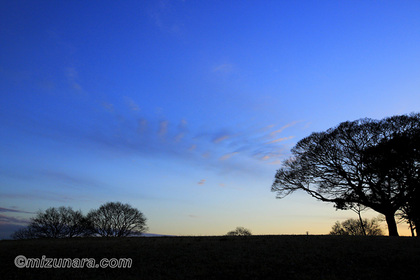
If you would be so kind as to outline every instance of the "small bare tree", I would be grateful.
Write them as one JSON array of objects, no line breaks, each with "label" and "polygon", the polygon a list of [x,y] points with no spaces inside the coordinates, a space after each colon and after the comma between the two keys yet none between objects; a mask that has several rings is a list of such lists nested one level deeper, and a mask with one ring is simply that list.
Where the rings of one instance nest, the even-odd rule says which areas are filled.
[{"label": "small bare tree", "polygon": [[348,219],[341,223],[337,221],[333,226],[329,234],[332,235],[365,235],[374,236],[383,235],[382,229],[380,227],[379,222],[376,218],[371,220],[363,219],[362,221],[355,219]]},{"label": "small bare tree", "polygon": [[21,239],[32,239],[37,238],[36,234],[34,233],[32,228],[29,226],[22,228],[14,232],[11,236],[12,238],[16,240]]},{"label": "small bare tree", "polygon": [[227,233],[226,235],[231,236],[248,236],[252,235],[251,231],[250,230],[243,227],[237,227],[236,229]]}]

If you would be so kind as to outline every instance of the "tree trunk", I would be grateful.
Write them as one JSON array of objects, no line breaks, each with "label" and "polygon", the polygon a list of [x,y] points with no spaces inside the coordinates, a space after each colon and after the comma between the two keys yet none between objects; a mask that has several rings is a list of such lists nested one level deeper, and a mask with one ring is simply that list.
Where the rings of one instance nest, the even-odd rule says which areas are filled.
[{"label": "tree trunk", "polygon": [[385,216],[388,227],[389,232],[389,236],[399,236],[397,228],[397,225],[395,221],[394,213],[388,213],[390,214],[386,214]]},{"label": "tree trunk", "polygon": [[415,232],[414,228],[413,223],[409,218],[408,221],[409,227],[413,238],[414,236],[415,238]]},{"label": "tree trunk", "polygon": [[363,220],[361,216],[360,210],[359,208],[358,214],[361,227],[363,235],[366,236],[366,231],[365,229]]}]

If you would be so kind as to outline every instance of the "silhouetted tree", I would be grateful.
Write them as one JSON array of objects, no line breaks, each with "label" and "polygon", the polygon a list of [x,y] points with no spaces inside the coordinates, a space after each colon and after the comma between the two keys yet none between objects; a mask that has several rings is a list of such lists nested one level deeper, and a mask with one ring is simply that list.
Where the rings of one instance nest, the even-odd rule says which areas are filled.
[{"label": "silhouetted tree", "polygon": [[407,205],[400,210],[402,211],[397,212],[397,217],[399,217],[400,221],[405,222],[408,224],[408,228],[409,228],[412,235],[414,238],[415,236],[419,237],[419,232],[418,228],[414,222],[413,216],[413,207],[411,207],[407,202]]},{"label": "silhouetted tree", "polygon": [[231,236],[248,236],[252,235],[250,230],[243,227],[237,227],[236,229],[227,233],[226,235]]},{"label": "silhouetted tree", "polygon": [[16,239],[41,238],[58,238],[82,236],[87,235],[90,233],[89,229],[91,228],[87,220],[80,211],[75,211],[70,207],[61,207],[57,208],[51,207],[44,212],[40,211],[37,213],[36,217],[32,218],[30,224],[25,228],[21,229],[14,233],[12,237]]},{"label": "silhouetted tree", "polygon": [[[379,161],[375,157],[380,153],[374,149],[384,150],[388,149],[384,143],[388,143],[397,137],[408,133],[417,135],[414,131],[420,131],[420,114],[412,114],[386,118],[380,121],[368,119],[363,119],[351,122],[344,122],[334,128],[329,129],[325,132],[315,133],[299,141],[292,150],[293,156],[284,162],[282,168],[277,171],[271,191],[277,192],[277,198],[282,198],[297,190],[302,190],[319,200],[326,202],[332,202],[337,209],[349,209],[358,204],[368,207],[384,215],[388,225],[389,235],[398,236],[394,214],[406,204],[417,207],[414,198],[410,200],[410,196],[415,197],[413,189],[418,188],[418,172],[417,177],[409,179],[410,172],[404,175],[405,181],[385,180],[391,175],[379,165]],[[409,166],[414,170],[418,170],[418,161],[408,159],[407,166],[415,162],[416,166]],[[405,172],[405,168],[401,168],[400,172]],[[387,157],[385,151],[382,156]],[[415,141],[420,141],[417,137]]]},{"label": "silhouetted tree", "polygon": [[418,237],[417,227],[420,223],[420,130],[418,124],[395,135],[390,139],[384,139],[377,145],[366,150],[365,153],[365,162],[367,163],[366,174],[375,178],[376,181],[381,181],[384,186],[391,189],[396,189],[401,192],[398,197],[402,206],[400,209],[400,215],[410,226],[413,236],[416,229]]},{"label": "silhouetted tree", "polygon": [[146,219],[142,213],[138,209],[134,208],[128,204],[123,204],[119,202],[109,202],[99,207],[97,210],[92,210],[88,213],[87,217],[93,227],[95,233],[105,237],[123,237],[131,235],[140,235],[147,230]]},{"label": "silhouetted tree", "polygon": [[368,220],[364,218],[362,221],[355,219],[349,219],[341,223],[337,221],[333,226],[330,235],[365,235],[374,236],[383,235],[382,229],[381,229],[377,219]]}]

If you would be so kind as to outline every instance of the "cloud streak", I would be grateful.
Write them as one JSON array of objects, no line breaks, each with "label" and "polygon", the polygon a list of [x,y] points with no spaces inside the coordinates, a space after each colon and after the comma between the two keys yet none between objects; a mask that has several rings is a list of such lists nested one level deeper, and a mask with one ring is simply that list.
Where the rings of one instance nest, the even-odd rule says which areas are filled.
[{"label": "cloud streak", "polygon": [[[98,104],[113,114],[104,114],[96,107],[93,122],[86,124],[82,122],[76,125],[68,125],[52,118],[45,118],[35,123],[30,119],[21,119],[20,126],[25,127],[37,127],[29,133],[37,133],[42,137],[52,138],[64,145],[78,145],[84,149],[97,150],[103,153],[110,152],[115,153],[156,157],[171,157],[187,160],[193,164],[207,165],[219,169],[235,169],[242,170],[256,169],[245,166],[251,163],[257,165],[265,164],[280,159],[286,155],[278,152],[286,146],[282,143],[294,137],[289,134],[272,139],[298,122],[291,122],[277,129],[272,125],[266,125],[263,130],[261,125],[250,124],[246,126],[215,127],[197,128],[195,123],[191,123],[185,119],[175,120],[162,119],[156,112],[154,116],[134,116],[129,106],[113,106],[119,102],[115,101],[111,103]],[[96,182],[75,182],[78,180],[67,177],[63,174],[43,174],[62,181],[69,185],[83,184],[93,186],[97,186]],[[81,119],[85,120],[85,112],[80,112]],[[123,102],[131,99],[126,97]],[[121,111],[122,107],[127,111]]]},{"label": "cloud streak", "polygon": [[159,129],[158,134],[162,137],[166,135],[168,131],[169,121],[165,120],[161,121],[160,121],[159,125]]},{"label": "cloud streak", "polygon": [[233,64],[229,63],[224,63],[216,66],[211,70],[214,72],[223,74],[227,74],[232,72],[234,68]]},{"label": "cloud streak", "polygon": [[101,103],[101,104],[104,109],[111,113],[114,112],[114,105],[110,103],[104,102]]},{"label": "cloud streak", "polygon": [[225,140],[230,138],[232,136],[228,135],[222,135],[220,136],[219,136],[213,139],[213,143],[219,143]]},{"label": "cloud streak", "polygon": [[298,121],[294,121],[294,122],[289,123],[283,126],[279,129],[272,132],[270,134],[271,137],[275,137],[277,133],[278,134],[282,132],[287,128],[291,127],[298,123]]},{"label": "cloud streak", "polygon": [[231,152],[233,153],[229,153],[224,155],[219,158],[219,160],[224,161],[229,159],[235,155],[239,153],[240,152]]},{"label": "cloud streak", "polygon": [[34,214],[34,212],[32,212],[20,210],[13,209],[0,207],[0,212],[4,212],[19,213]]},{"label": "cloud streak", "polygon": [[29,219],[25,218],[11,217],[4,215],[0,214],[0,224],[17,224],[21,225],[23,224],[27,224],[31,221]]},{"label": "cloud streak", "polygon": [[65,74],[69,83],[71,88],[77,91],[82,91],[82,88],[79,82],[78,81],[78,73],[75,67],[69,67],[65,69]]},{"label": "cloud streak", "polygon": [[282,142],[290,139],[294,138],[294,136],[289,136],[287,137],[283,137],[267,142],[267,144],[270,144]]},{"label": "cloud streak", "polygon": [[130,98],[127,97],[125,98],[128,106],[131,111],[140,111],[140,108],[137,103],[136,103]]}]

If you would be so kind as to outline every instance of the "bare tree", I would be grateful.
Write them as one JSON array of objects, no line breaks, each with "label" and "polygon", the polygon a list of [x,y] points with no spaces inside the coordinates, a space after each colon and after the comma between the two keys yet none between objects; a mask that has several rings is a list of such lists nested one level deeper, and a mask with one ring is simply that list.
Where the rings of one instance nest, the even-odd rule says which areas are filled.
[{"label": "bare tree", "polygon": [[32,228],[29,226],[22,228],[16,231],[11,235],[12,239],[32,239],[37,238],[36,234],[34,233]]},{"label": "bare tree", "polygon": [[243,227],[237,227],[236,229],[227,233],[226,235],[231,236],[248,236],[252,235],[250,230]]},{"label": "bare tree", "polygon": [[364,219],[362,221],[355,219],[348,219],[341,223],[337,221],[333,226],[330,235],[365,235],[372,236],[383,235],[382,229],[381,229],[377,219],[368,220]]},{"label": "bare tree", "polygon": [[[408,194],[413,193],[412,189],[419,184],[419,173],[413,178],[405,174],[406,181],[388,180],[392,174],[379,166],[378,161],[369,157],[369,153],[376,155],[375,147],[380,147],[382,143],[386,143],[398,136],[409,132],[414,135],[419,135],[411,132],[420,130],[420,114],[412,114],[387,118],[380,121],[368,119],[363,119],[352,122],[345,122],[324,132],[314,133],[298,142],[292,150],[293,156],[284,162],[282,168],[277,171],[271,190],[277,193],[277,198],[282,198],[297,190],[303,190],[316,199],[326,202],[332,202],[337,209],[349,209],[358,204],[368,207],[384,215],[388,225],[389,235],[398,236],[397,226],[395,220],[395,213],[407,203],[415,206],[414,197],[410,202]],[[418,161],[412,160],[405,163],[413,170],[418,170]],[[406,172],[401,167],[400,172]],[[412,154],[416,154],[413,149]]]},{"label": "bare tree", "polygon": [[89,234],[89,226],[88,222],[81,212],[82,211],[75,211],[70,207],[61,207],[57,208],[51,207],[44,211],[45,212],[39,211],[36,216],[37,217],[32,218],[30,224],[25,228],[21,229],[14,233],[12,237],[16,239],[41,238],[60,238],[82,236]]},{"label": "bare tree", "polygon": [[90,211],[87,216],[88,219],[92,225],[95,233],[105,237],[123,237],[131,235],[140,235],[147,230],[146,223],[146,219],[142,213],[138,209],[134,208],[128,204],[123,204],[120,202],[109,202],[99,207],[99,209]]}]

